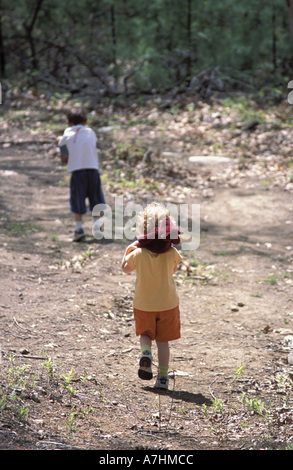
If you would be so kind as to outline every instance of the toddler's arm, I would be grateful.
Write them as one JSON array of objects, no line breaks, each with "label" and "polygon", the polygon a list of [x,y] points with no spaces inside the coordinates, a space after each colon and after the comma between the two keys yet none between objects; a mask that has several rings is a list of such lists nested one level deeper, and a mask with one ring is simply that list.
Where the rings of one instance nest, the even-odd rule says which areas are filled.
[{"label": "toddler's arm", "polygon": [[123,257],[122,264],[122,271],[127,274],[132,272],[133,270],[127,263],[126,258],[129,253],[137,248],[136,243],[137,245],[137,241],[136,241],[132,243],[127,247]]}]

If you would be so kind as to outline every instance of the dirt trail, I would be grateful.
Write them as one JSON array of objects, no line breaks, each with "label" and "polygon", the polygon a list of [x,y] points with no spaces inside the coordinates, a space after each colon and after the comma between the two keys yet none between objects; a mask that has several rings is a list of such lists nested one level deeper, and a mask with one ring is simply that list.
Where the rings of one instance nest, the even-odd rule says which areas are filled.
[{"label": "dirt trail", "polygon": [[[214,185],[210,194],[196,200],[201,206],[201,243],[196,253],[183,253],[186,264],[177,274],[182,316],[182,338],[172,344],[171,370],[176,372],[169,392],[158,395],[149,383],[142,383],[137,377],[138,341],[134,333],[131,305],[135,277],[122,274],[119,264],[127,241],[98,242],[92,238],[90,216],[86,219],[87,241],[81,244],[71,243],[72,220],[68,210],[68,187],[65,174],[43,147],[36,145],[12,146],[1,150],[0,211],[1,298],[0,302],[2,394],[9,388],[10,355],[14,355],[13,366],[17,370],[27,363],[25,392],[20,396],[13,414],[6,408],[0,418],[0,449],[167,449],[171,450],[284,448],[291,443],[293,422],[292,369],[287,360],[288,350],[287,336],[293,335],[292,261],[293,257],[292,223],[293,194],[276,187],[267,187],[249,176],[235,187]],[[30,410],[24,423],[15,414],[23,407]],[[266,405],[259,413],[248,404]],[[243,371],[235,380],[235,372],[243,366]],[[53,371],[49,370],[48,357],[53,365]]]}]

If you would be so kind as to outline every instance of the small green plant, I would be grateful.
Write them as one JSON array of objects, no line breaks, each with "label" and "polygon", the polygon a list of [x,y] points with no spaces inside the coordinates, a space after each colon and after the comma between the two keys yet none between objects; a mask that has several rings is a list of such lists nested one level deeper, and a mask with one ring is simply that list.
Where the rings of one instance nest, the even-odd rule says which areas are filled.
[{"label": "small green plant", "polygon": [[34,231],[38,231],[39,229],[31,224],[24,222],[13,222],[15,223],[8,224],[7,227],[9,231],[15,234],[20,235],[26,235],[30,232]]},{"label": "small green plant", "polygon": [[74,410],[74,406],[72,406],[71,411],[66,413],[67,414],[67,418],[65,424],[65,425],[68,429],[70,433],[71,434],[77,431],[77,425],[75,420],[76,414],[76,413]]},{"label": "small green plant", "polygon": [[53,378],[53,366],[51,360],[51,358],[49,358],[47,362],[46,360],[43,364],[43,366],[47,369],[50,380],[54,379]]},{"label": "small green plant", "polygon": [[212,410],[215,412],[220,412],[222,414],[224,410],[224,402],[222,400],[215,398],[212,405]]},{"label": "small green plant", "polygon": [[84,256],[87,258],[91,258],[92,254],[91,249],[89,248],[85,251]]},{"label": "small green plant", "polygon": [[239,400],[246,408],[250,409],[254,413],[263,416],[266,414],[265,404],[260,400],[256,398],[247,397],[245,392],[243,392],[242,396]]},{"label": "small green plant", "polygon": [[208,412],[208,409],[206,404],[204,403],[202,406],[204,416],[207,416]]},{"label": "small green plant", "polygon": [[71,385],[70,382],[71,381],[72,369],[71,369],[67,377],[64,375],[62,376],[65,382],[65,387],[66,389],[69,393],[71,397],[74,397],[76,394],[76,392]]},{"label": "small green plant", "polygon": [[241,365],[237,368],[236,369],[233,376],[233,381],[234,381],[238,380],[241,375],[242,375],[244,371],[244,366],[242,362]]},{"label": "small green plant", "polygon": [[15,366],[14,364],[14,360],[11,356],[9,359],[12,365],[9,369],[7,378],[8,382],[8,386],[12,388],[14,390],[16,389],[25,390],[25,385],[26,381],[24,376],[25,370],[26,372],[27,365],[19,366]]},{"label": "small green plant", "polygon": [[278,282],[277,276],[275,275],[271,275],[266,281],[266,283],[272,285],[276,285]]},{"label": "small green plant", "polygon": [[22,406],[18,411],[18,416],[20,421],[24,423],[25,422],[27,417],[29,413],[29,409],[25,406]]},{"label": "small green plant", "polygon": [[3,394],[0,400],[0,410],[11,409],[18,417],[21,422],[25,422],[27,417],[29,413],[29,408],[22,404],[21,397],[26,388],[26,377],[25,373],[28,365],[18,366],[14,365],[14,358],[10,356],[9,360],[11,364],[5,377],[5,385],[7,392]]}]

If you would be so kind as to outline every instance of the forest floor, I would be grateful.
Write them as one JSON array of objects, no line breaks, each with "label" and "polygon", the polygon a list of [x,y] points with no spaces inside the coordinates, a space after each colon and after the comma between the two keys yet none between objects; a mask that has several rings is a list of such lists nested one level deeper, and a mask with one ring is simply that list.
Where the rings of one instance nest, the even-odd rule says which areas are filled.
[{"label": "forest floor", "polygon": [[[91,112],[91,124],[98,133],[102,150],[101,173],[107,202],[113,207],[116,195],[141,204],[154,200],[169,203],[200,204],[201,232],[200,245],[196,251],[182,250],[183,262],[176,275],[181,308],[182,338],[171,343],[170,390],[157,393],[152,382],[142,382],[137,375],[140,342],[135,335],[132,310],[135,274],[123,275],[120,264],[128,240],[95,240],[91,234],[92,224],[90,213],[85,217],[86,239],[83,243],[72,243],[73,221],[68,208],[68,175],[59,162],[55,140],[64,127],[63,103],[28,94],[24,97],[13,96],[3,111],[1,120],[0,191],[0,266],[1,288],[0,311],[1,380],[0,387],[0,450],[25,450],[82,449],[115,451],[140,449],[190,451],[202,450],[293,449],[293,366],[287,362],[293,336],[293,190],[291,160],[293,140],[289,109],[284,104],[263,110],[252,102],[241,110],[236,101],[207,103],[190,100],[175,106],[153,100],[145,105]],[[198,165],[187,158],[195,155],[224,155],[232,159],[230,163]],[[257,116],[259,124],[249,131],[244,126]],[[142,157],[151,146],[151,161],[142,163]],[[154,373],[158,361],[154,347]]]}]

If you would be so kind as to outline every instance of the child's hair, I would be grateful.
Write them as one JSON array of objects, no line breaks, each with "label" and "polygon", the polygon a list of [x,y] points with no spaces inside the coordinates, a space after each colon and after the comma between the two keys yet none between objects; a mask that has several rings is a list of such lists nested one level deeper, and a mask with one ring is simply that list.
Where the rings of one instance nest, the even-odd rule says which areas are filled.
[{"label": "child's hair", "polygon": [[[149,233],[156,227],[158,227],[163,220],[169,219],[171,220],[170,212],[162,205],[158,203],[154,202],[147,205],[143,212],[138,214],[137,223],[137,228],[139,233],[145,235]],[[172,220],[173,224],[175,222]]]},{"label": "child's hair", "polygon": [[73,125],[77,125],[86,123],[87,121],[87,116],[85,112],[85,111],[80,108],[71,108],[66,114],[68,122],[69,123]]}]

